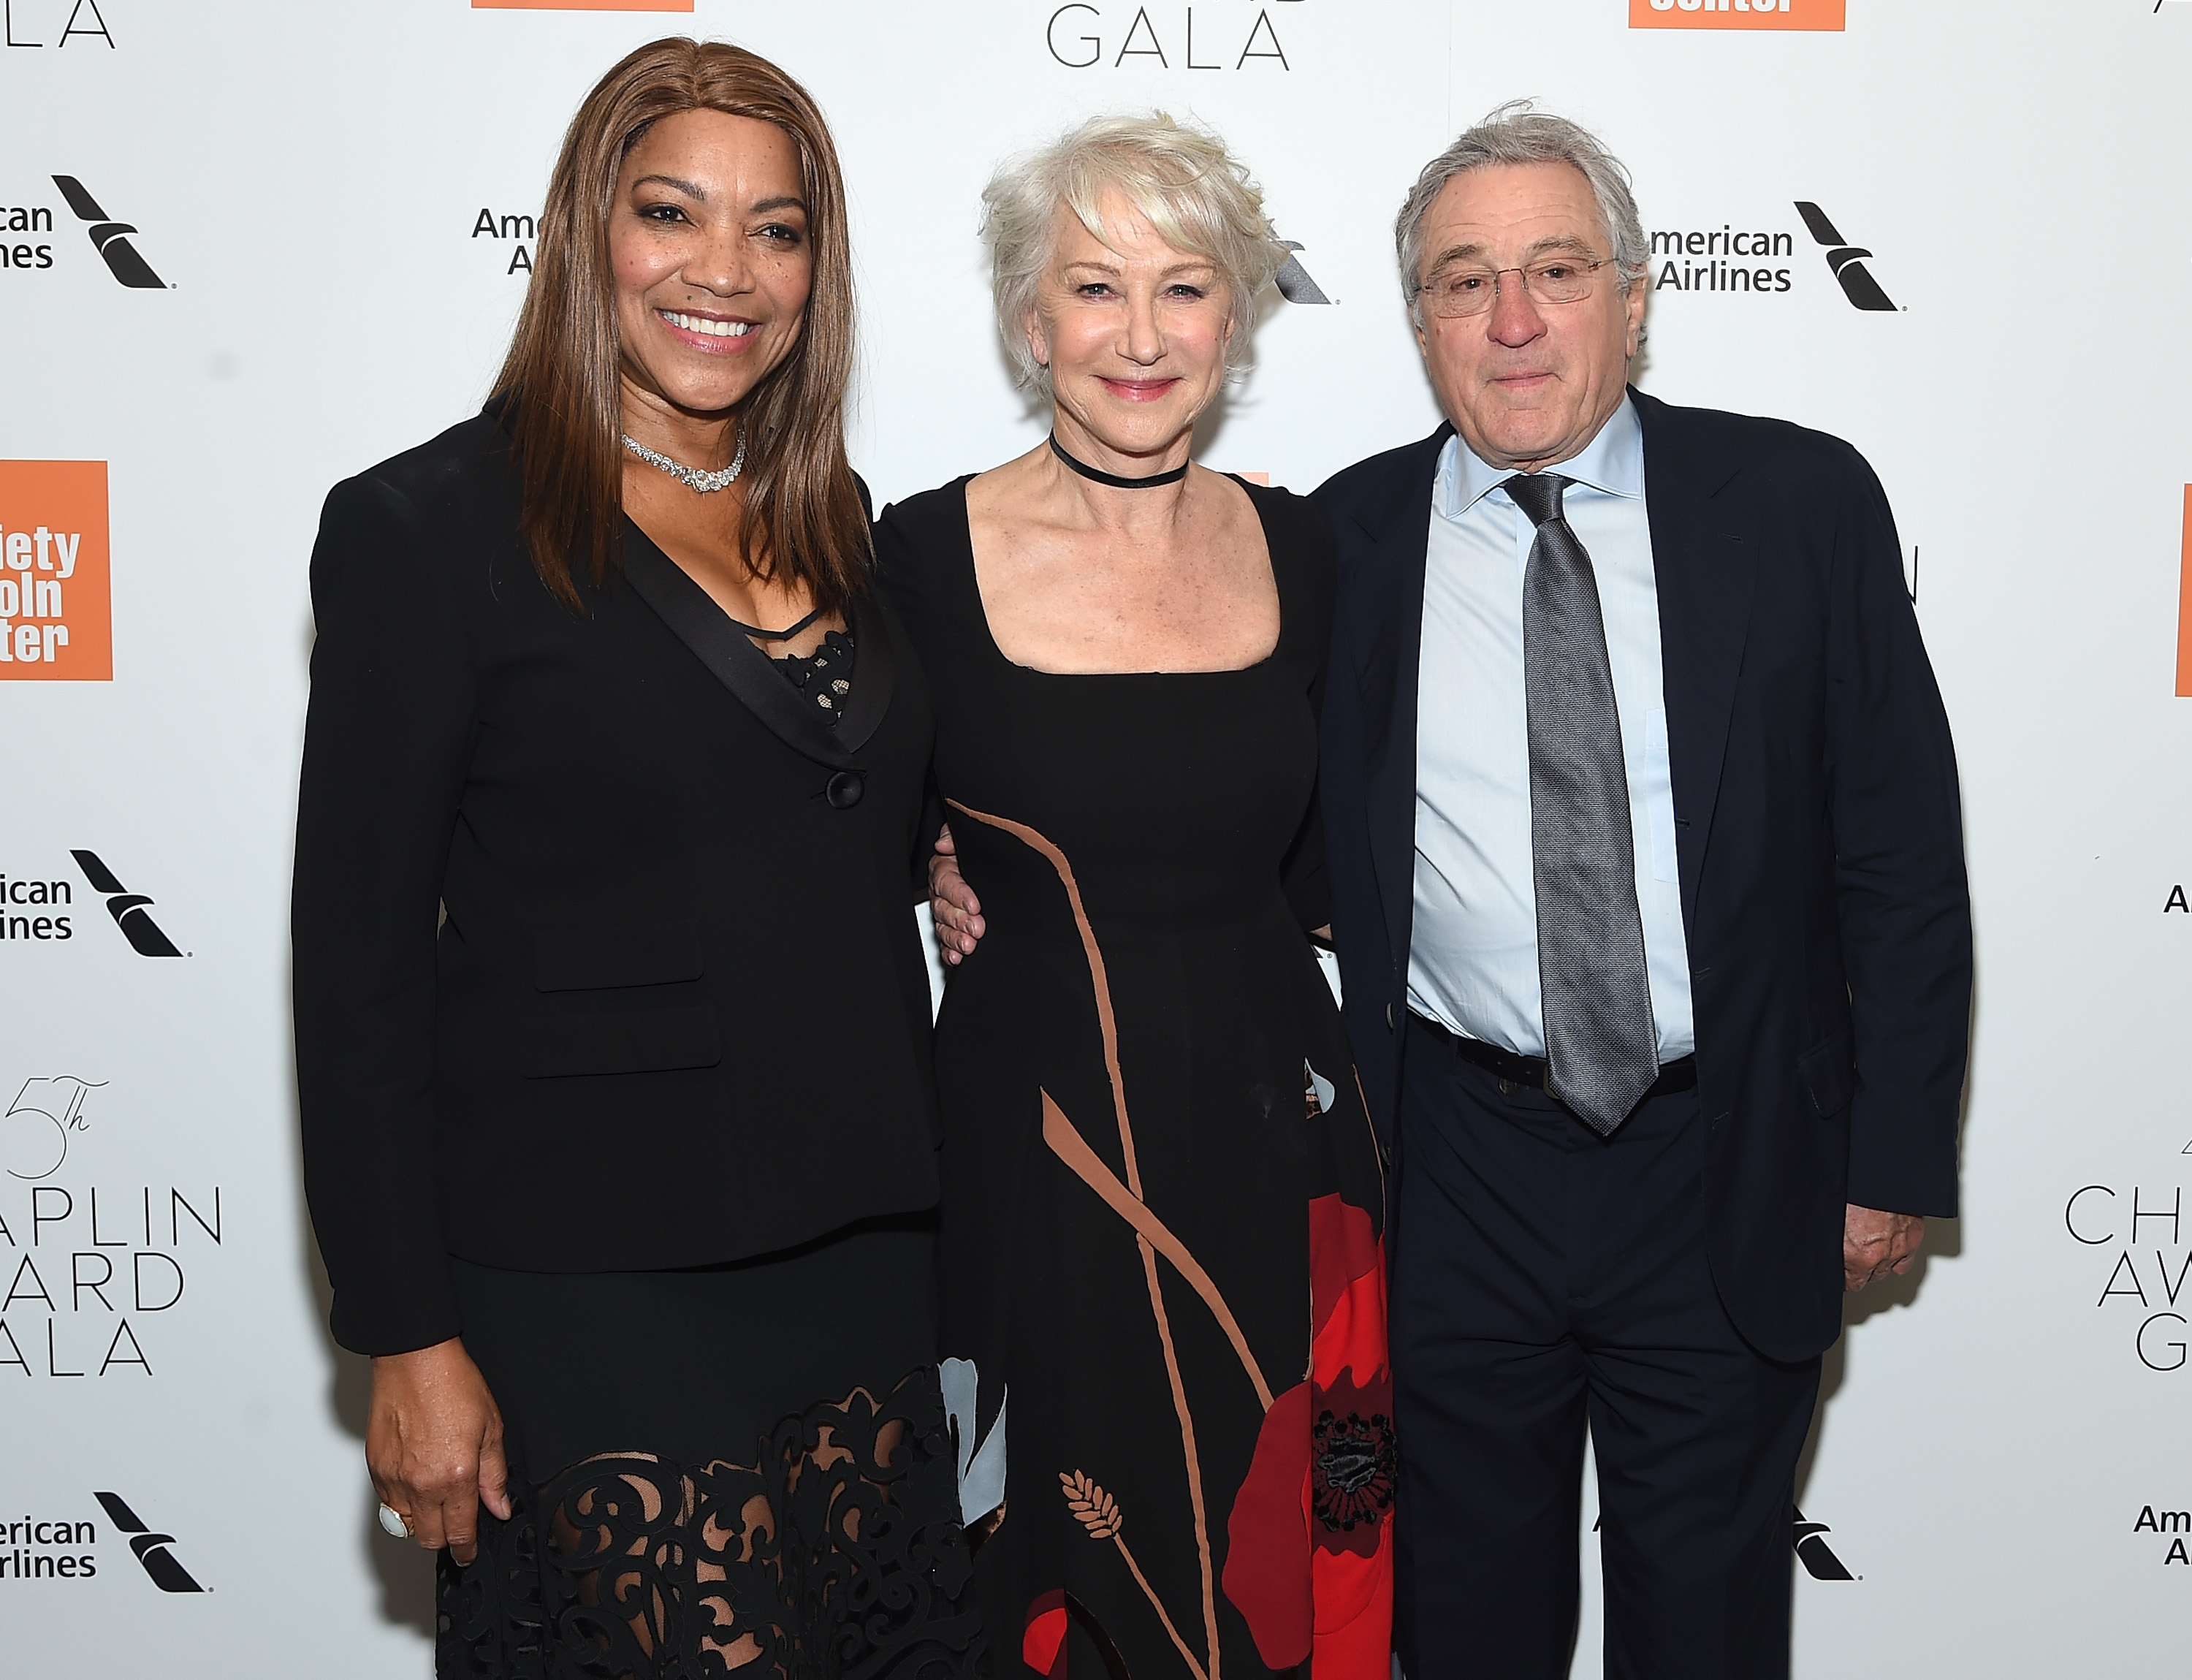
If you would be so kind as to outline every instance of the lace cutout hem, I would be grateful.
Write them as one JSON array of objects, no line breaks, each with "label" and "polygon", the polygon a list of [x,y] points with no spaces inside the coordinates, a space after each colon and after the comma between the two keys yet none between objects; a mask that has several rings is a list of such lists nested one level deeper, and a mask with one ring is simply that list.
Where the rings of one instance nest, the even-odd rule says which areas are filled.
[{"label": "lace cutout hem", "polygon": [[482,1511],[479,1554],[469,1568],[441,1557],[437,1674],[445,1680],[954,1680],[991,1672],[974,1609],[968,1542],[958,1517],[955,1455],[935,1371],[913,1373],[880,1401],[865,1389],[785,1420],[762,1441],[752,1466],[721,1461],[690,1467],[641,1453],[608,1452],[567,1468],[545,1484],[512,1488],[513,1517],[505,1523]]}]

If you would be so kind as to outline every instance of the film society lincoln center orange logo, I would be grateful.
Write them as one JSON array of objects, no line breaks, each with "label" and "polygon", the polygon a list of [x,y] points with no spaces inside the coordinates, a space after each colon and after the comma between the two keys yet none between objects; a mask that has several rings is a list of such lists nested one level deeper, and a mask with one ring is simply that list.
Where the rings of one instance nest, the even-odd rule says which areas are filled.
[{"label": "film society lincoln center orange logo", "polygon": [[0,679],[110,681],[112,677],[107,467],[105,461],[0,461]]},{"label": "film society lincoln center orange logo", "polygon": [[1845,31],[1847,0],[1630,0],[1630,22],[1632,28],[1742,30],[1745,29]]},{"label": "film society lincoln center orange logo", "polygon": [[694,10],[694,0],[470,0],[473,9],[511,9],[690,13]]},{"label": "film society lincoln center orange logo", "polygon": [[2178,697],[2192,697],[2192,483],[2184,486],[2180,584],[2180,615],[2176,689]]}]

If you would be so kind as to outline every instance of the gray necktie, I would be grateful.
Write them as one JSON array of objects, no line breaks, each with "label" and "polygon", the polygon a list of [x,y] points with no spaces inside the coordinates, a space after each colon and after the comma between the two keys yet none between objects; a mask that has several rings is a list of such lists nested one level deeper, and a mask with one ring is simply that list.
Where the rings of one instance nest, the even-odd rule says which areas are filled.
[{"label": "gray necktie", "polygon": [[1562,494],[1573,480],[1544,473],[1511,477],[1502,486],[1537,528],[1525,576],[1523,614],[1534,889],[1549,1091],[1603,1135],[1618,1128],[1658,1074],[1656,1036],[1636,892],[1629,789],[1600,600],[1590,556],[1563,517]]}]

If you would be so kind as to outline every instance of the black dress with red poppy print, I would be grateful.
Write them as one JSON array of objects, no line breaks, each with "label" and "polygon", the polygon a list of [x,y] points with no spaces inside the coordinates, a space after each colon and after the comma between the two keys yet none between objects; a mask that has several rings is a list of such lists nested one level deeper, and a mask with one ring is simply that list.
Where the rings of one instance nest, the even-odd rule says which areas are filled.
[{"label": "black dress with red poppy print", "polygon": [[1335,1006],[1304,930],[1324,921],[1315,798],[1317,715],[1335,563],[1327,532],[1305,500],[1244,483],[1263,524],[1283,615],[1276,653],[1243,671],[1054,675],[1011,664],[991,639],[977,586],[962,479],[885,511],[876,534],[883,581],[927,669],[937,709],[936,777],[964,874],[983,903],[986,937],[950,980],[938,1025],[937,1066],[945,1129],[940,1267],[945,1370],[984,1613],[1008,1671],[1110,1680],[1236,1680],[1310,1666],[1318,1680],[1386,1680],[1390,1668],[1393,1445],[1385,1335],[1381,1166]]}]

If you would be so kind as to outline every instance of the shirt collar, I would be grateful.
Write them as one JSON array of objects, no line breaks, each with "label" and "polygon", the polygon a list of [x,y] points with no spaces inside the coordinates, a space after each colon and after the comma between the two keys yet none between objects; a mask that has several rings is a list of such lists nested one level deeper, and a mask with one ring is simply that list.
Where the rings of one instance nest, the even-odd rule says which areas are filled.
[{"label": "shirt collar", "polygon": [[[1578,484],[1614,496],[1636,500],[1643,494],[1643,466],[1641,426],[1632,403],[1625,395],[1619,407],[1581,454],[1550,469]],[[1456,434],[1449,438],[1439,458],[1434,505],[1449,521],[1461,519],[1483,498],[1515,475],[1512,469],[1492,466],[1477,457]]]}]

